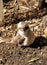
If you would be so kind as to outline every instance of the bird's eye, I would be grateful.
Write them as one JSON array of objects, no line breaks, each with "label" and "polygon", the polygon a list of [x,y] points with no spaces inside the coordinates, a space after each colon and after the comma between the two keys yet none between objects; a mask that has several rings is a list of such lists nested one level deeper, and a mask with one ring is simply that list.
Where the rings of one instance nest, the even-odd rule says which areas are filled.
[{"label": "bird's eye", "polygon": [[30,28],[27,26],[25,26],[24,31],[28,29]]}]

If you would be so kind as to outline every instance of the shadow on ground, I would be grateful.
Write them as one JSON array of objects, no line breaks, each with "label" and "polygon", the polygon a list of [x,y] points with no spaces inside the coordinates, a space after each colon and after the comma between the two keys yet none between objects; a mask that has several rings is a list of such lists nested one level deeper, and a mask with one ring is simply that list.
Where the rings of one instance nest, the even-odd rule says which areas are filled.
[{"label": "shadow on ground", "polygon": [[41,36],[39,37],[37,37],[34,42],[30,47],[36,48],[39,47],[47,46],[47,38],[45,38]]}]

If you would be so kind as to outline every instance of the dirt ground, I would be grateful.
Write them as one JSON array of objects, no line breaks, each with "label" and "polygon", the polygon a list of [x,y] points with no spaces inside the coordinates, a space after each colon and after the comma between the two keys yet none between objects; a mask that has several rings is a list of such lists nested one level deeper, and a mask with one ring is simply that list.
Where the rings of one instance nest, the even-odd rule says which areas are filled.
[{"label": "dirt ground", "polygon": [[[18,47],[18,46],[16,46],[16,44],[5,44],[5,43],[2,43],[0,44],[0,65],[47,65],[47,39],[44,39],[44,38],[38,38],[35,40],[34,44],[29,47]],[[36,59],[36,60],[33,60],[33,58],[38,58],[38,60]],[[30,61],[30,60],[33,60],[33,61]],[[29,61],[30,61],[30,62]]]},{"label": "dirt ground", "polygon": [[[17,23],[21,21],[27,21],[28,22],[28,21],[32,21],[32,22],[29,22],[29,26],[31,26],[32,25],[32,22],[33,22],[33,26],[34,24],[36,25],[34,27],[32,26],[31,31],[33,27],[33,32],[34,32],[34,34],[37,36],[34,42],[31,46],[28,46],[28,47],[21,47],[15,44],[11,44],[11,43],[8,44],[8,43],[0,43],[0,65],[47,65],[47,38],[42,37],[43,36],[44,32],[43,32],[44,30],[43,29],[45,29],[45,27],[47,27],[47,26],[44,26],[44,28],[39,25],[43,22],[41,20],[42,20],[43,16],[47,15],[47,6],[46,6],[47,5],[46,2],[45,5],[43,4],[43,7],[40,7],[40,10],[38,10],[38,7],[36,7],[36,9],[33,9],[33,12],[31,11],[24,12],[18,9],[18,6],[20,6],[20,5],[18,5],[19,3],[17,4],[17,3],[15,4],[14,0],[4,0],[4,3],[3,4],[4,4],[4,20],[3,20],[3,27],[5,29],[5,31],[2,30],[2,28],[0,29],[0,37],[2,37],[2,38],[8,38],[8,39],[16,35],[16,32],[17,32],[17,27],[16,26]],[[33,20],[36,20],[37,21],[37,23],[36,22],[33,22]],[[37,30],[35,27],[38,26]],[[40,30],[40,34],[38,30]],[[17,7],[15,7],[16,5]],[[27,6],[27,5],[24,5]],[[35,13],[35,12],[37,12]],[[32,20],[32,19],[34,19]],[[16,0],[15,1],[16,1]],[[18,0],[19,1],[19,0]],[[21,11],[21,12],[20,11]],[[19,12],[20,12],[20,13]],[[39,23],[38,22],[39,22]],[[37,23],[38,23],[38,24]],[[41,28],[42,28],[42,29]]]}]

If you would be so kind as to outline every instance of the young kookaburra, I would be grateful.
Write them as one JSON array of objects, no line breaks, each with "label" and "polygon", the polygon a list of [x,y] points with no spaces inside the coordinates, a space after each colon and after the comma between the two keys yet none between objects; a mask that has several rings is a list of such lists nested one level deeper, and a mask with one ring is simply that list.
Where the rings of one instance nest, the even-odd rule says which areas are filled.
[{"label": "young kookaburra", "polygon": [[33,45],[33,43],[35,39],[35,35],[34,34],[30,29],[27,23],[25,22],[19,22],[17,26],[18,30],[18,31],[16,36],[20,36],[19,35],[23,37],[25,39],[21,45],[24,46],[30,46],[32,43]]}]

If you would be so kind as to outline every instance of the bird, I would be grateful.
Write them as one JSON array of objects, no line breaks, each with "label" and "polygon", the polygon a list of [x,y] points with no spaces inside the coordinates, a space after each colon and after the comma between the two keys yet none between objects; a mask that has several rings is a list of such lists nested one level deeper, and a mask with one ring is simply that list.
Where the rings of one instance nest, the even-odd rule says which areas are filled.
[{"label": "bird", "polygon": [[21,45],[23,46],[31,46],[29,45],[33,44],[34,40],[35,40],[35,36],[33,32],[34,31],[31,31],[27,23],[25,22],[19,22],[17,25],[17,30],[18,28],[17,35],[16,34],[17,38],[19,35],[24,38],[23,44],[22,42]]}]

